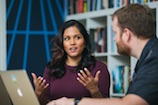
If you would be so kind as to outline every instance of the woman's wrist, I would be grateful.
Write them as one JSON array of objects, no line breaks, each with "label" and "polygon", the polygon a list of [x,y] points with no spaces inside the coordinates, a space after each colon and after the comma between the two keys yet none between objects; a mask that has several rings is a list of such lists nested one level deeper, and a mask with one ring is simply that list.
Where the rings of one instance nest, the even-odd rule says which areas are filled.
[{"label": "woman's wrist", "polygon": [[90,90],[91,95],[95,94],[99,92],[99,88],[97,87]]},{"label": "woman's wrist", "polygon": [[35,93],[37,96],[41,96],[39,95],[41,94],[35,91]]},{"label": "woman's wrist", "polygon": [[37,97],[41,97],[42,95],[42,93],[40,92],[35,91],[35,93]]},{"label": "woman's wrist", "polygon": [[102,94],[100,93],[99,88],[97,88],[95,89],[90,91],[92,97],[95,98],[103,98]]}]

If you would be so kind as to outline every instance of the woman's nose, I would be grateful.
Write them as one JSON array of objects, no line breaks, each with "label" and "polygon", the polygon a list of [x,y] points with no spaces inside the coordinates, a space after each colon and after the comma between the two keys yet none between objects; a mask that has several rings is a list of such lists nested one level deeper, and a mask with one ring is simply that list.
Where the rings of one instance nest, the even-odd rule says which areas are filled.
[{"label": "woman's nose", "polygon": [[71,39],[70,42],[70,44],[75,44],[75,39]]}]

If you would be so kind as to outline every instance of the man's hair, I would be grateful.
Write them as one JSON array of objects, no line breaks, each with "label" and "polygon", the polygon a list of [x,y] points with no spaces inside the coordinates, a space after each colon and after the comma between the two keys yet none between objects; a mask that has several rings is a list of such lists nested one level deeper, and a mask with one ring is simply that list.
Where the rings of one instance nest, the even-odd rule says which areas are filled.
[{"label": "man's hair", "polygon": [[121,29],[122,32],[125,28],[127,28],[133,32],[136,36],[144,39],[149,38],[150,38],[156,34],[155,28],[156,26],[153,14],[152,15],[152,11],[148,6],[139,4],[130,4],[128,5],[123,7],[119,9],[112,15],[112,19],[114,19],[116,17],[118,20],[118,24]]}]

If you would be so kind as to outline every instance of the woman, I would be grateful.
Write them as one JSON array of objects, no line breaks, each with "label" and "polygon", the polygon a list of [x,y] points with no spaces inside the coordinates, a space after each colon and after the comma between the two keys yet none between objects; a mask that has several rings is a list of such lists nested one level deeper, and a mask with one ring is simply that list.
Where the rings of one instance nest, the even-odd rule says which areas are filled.
[{"label": "woman", "polygon": [[38,77],[38,79],[34,73],[32,73],[35,87],[35,91],[40,101],[45,104],[46,103],[50,100],[59,98],[64,96],[67,97],[109,97],[110,78],[109,73],[105,64],[95,59],[95,58],[91,53],[91,48],[89,35],[87,34],[86,30],[82,24],[75,20],[70,20],[66,22],[65,22],[61,28],[59,32],[55,37],[52,42],[54,42],[54,45],[52,49],[52,53],[53,55],[44,72],[44,77]]}]

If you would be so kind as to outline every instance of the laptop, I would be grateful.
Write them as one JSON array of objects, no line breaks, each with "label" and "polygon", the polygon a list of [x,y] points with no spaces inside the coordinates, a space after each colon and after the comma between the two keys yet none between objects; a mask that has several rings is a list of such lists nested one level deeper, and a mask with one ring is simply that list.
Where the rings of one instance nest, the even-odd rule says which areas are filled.
[{"label": "laptop", "polygon": [[[6,93],[6,97],[9,96],[6,101],[11,100],[12,104],[15,105],[40,105],[33,88],[27,74],[25,70],[11,70],[9,71],[2,71],[0,72],[1,80],[2,80],[4,84],[4,88],[6,88],[7,93],[5,92]],[[8,104],[3,104],[6,105],[10,105]],[[8,96],[7,94],[8,92]]]},{"label": "laptop", "polygon": [[2,80],[1,75],[0,77],[0,105],[12,105],[12,102],[11,101],[8,93]]}]

